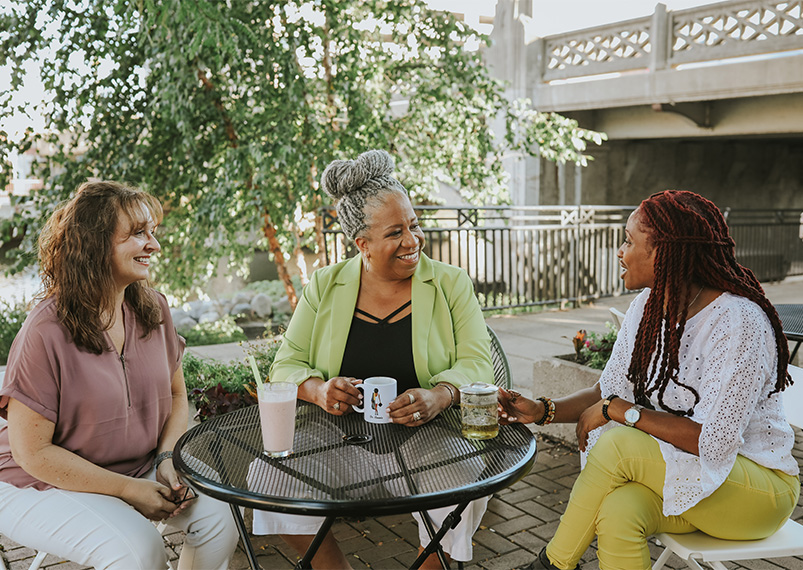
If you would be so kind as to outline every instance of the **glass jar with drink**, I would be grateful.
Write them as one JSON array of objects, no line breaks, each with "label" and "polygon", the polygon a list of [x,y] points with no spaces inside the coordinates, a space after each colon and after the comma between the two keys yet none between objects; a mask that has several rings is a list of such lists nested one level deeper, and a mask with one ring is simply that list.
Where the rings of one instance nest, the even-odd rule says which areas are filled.
[{"label": "glass jar with drink", "polygon": [[461,399],[462,436],[471,439],[490,439],[497,436],[499,430],[497,406],[497,386],[481,382],[476,382],[460,387]]}]

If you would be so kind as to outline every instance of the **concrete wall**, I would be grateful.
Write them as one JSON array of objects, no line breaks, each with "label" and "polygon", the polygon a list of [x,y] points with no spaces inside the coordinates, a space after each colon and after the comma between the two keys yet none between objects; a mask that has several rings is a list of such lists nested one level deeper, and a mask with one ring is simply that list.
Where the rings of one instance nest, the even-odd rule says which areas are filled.
[{"label": "concrete wall", "polygon": [[[596,159],[580,171],[580,201],[585,204],[632,205],[655,192],[667,189],[682,189],[697,192],[711,199],[721,208],[790,208],[803,210],[803,136],[772,139],[758,138],[662,140],[612,140],[590,152]],[[538,175],[530,178],[527,190],[527,204],[551,205],[575,203],[578,169],[562,168],[543,160],[538,169]]]}]

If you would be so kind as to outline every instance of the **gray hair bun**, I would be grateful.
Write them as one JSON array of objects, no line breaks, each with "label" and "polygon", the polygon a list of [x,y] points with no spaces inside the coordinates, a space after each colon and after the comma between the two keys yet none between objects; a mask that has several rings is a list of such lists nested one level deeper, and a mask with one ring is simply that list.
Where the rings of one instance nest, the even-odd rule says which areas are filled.
[{"label": "gray hair bun", "polygon": [[392,156],[384,150],[369,150],[353,160],[335,160],[328,165],[322,175],[322,188],[335,202],[339,220],[342,228],[349,238],[354,239],[367,228],[365,212],[366,203],[370,198],[389,191],[399,191],[407,195],[406,189],[392,176],[395,164]]}]

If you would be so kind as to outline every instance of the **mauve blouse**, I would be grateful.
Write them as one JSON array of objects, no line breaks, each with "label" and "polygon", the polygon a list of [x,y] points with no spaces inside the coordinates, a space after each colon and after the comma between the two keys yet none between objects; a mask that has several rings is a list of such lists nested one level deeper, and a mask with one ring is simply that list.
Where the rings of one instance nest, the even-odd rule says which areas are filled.
[{"label": "mauve blouse", "polygon": [[[13,342],[0,395],[0,416],[6,418],[9,398],[14,398],[56,425],[52,442],[110,471],[138,478],[150,469],[159,438],[172,408],[171,379],[181,363],[185,342],[175,331],[165,296],[152,290],[161,308],[163,324],[146,337],[132,310],[124,303],[125,343],[122,356],[114,349],[96,355],[76,347],[66,329],[57,319],[55,298],[45,299],[33,309]],[[16,464],[11,454],[6,425],[0,428],[0,481],[22,488],[30,487],[43,490],[53,487],[31,476]]]}]

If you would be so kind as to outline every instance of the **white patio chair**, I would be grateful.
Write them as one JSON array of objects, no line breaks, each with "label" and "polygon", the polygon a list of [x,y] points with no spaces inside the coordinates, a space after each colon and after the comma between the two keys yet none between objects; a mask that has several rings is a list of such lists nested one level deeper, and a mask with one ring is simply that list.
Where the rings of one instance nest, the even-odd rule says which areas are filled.
[{"label": "white patio chair", "polygon": [[[698,531],[687,534],[678,534],[660,533],[654,537],[666,547],[654,565],[652,570],[660,570],[673,552],[677,555],[692,569],[702,570],[700,563],[704,562],[716,570],[728,570],[723,562],[728,561],[751,560],[803,555],[803,525],[790,519],[773,535],[763,540],[745,541],[733,541],[717,539]],[[782,394],[787,419],[792,426],[803,428],[803,369],[790,365],[789,370],[795,384],[785,390]]]},{"label": "white patio chair", "polygon": [[609,311],[611,314],[613,320],[613,324],[615,325],[617,329],[621,329],[621,324],[625,316],[625,313],[613,307],[609,307]]}]

